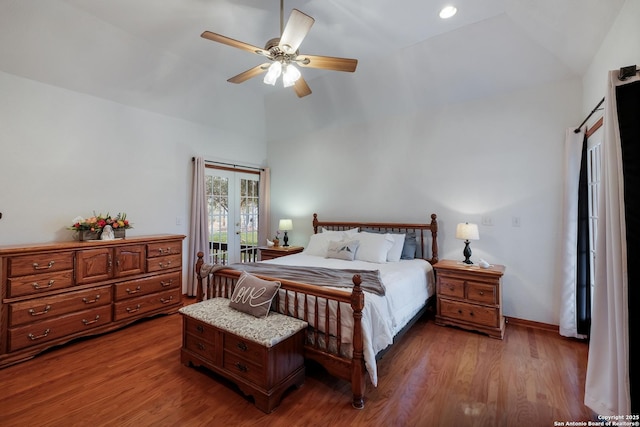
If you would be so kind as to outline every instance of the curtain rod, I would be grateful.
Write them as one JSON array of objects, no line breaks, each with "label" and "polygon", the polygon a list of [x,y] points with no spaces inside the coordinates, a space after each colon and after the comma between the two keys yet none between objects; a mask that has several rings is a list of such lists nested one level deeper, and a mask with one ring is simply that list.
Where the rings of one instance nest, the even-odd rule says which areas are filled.
[{"label": "curtain rod", "polygon": [[[216,161],[212,161],[204,159],[205,163],[214,164],[232,167],[234,168],[251,169],[255,170],[262,171],[265,169],[263,168],[240,165],[235,164]],[[195,161],[195,157],[192,157],[192,161]]]},{"label": "curtain rod", "polygon": [[605,98],[603,97],[602,99],[596,106],[589,114],[584,120],[574,131],[574,133],[579,133],[580,131],[580,129],[599,108],[602,104],[604,102]]},{"label": "curtain rod", "polygon": [[[618,80],[623,81],[631,77],[635,76],[636,73],[640,72],[640,70],[638,70],[636,65],[629,66],[619,68]],[[584,120],[574,131],[575,133],[579,133],[580,129],[599,108],[602,104],[605,99],[604,97]]]}]

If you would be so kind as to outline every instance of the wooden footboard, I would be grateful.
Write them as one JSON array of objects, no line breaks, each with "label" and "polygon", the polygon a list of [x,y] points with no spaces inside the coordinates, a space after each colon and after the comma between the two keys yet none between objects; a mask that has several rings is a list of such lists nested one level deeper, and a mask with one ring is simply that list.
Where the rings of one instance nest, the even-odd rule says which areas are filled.
[{"label": "wooden footboard", "polygon": [[[272,310],[307,321],[310,325],[306,334],[305,349],[305,358],[319,362],[331,375],[350,382],[353,396],[352,405],[359,409],[364,408],[364,397],[366,385],[366,370],[364,360],[362,326],[361,322],[364,305],[364,293],[361,287],[361,278],[356,274],[353,278],[354,287],[351,292],[337,290],[309,285],[280,279],[281,289],[272,305]],[[195,269],[198,286],[197,294],[199,301],[216,297],[230,298],[242,271],[233,269],[224,269],[218,270],[202,279],[200,273],[204,260],[203,253],[199,251]],[[342,321],[346,316],[353,317],[353,333],[349,340],[342,336]],[[331,316],[327,306],[335,310],[335,315]],[[257,275],[264,279],[273,280],[273,278]],[[347,347],[351,343],[351,352]]]}]

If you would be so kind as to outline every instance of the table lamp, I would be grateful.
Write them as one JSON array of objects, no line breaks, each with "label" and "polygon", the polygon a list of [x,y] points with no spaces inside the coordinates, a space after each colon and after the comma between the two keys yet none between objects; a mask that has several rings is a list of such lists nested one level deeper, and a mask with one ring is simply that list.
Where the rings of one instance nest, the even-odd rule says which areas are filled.
[{"label": "table lamp", "polygon": [[474,264],[470,259],[472,252],[469,245],[470,240],[479,240],[479,236],[478,227],[476,224],[469,224],[468,222],[457,224],[456,233],[456,238],[460,239],[465,241],[465,247],[463,251],[463,255],[465,256],[465,260],[463,262],[467,264]]},{"label": "table lamp", "polygon": [[284,243],[283,247],[288,247],[288,238],[287,231],[289,231],[293,229],[292,224],[292,220],[290,219],[280,219],[279,222],[279,230],[283,231],[284,233],[284,237],[283,239]]}]

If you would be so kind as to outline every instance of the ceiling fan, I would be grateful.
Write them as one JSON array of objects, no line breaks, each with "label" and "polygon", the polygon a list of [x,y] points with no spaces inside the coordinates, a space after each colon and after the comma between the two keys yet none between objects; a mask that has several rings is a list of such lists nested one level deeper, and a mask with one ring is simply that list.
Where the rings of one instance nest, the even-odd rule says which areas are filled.
[{"label": "ceiling fan", "polygon": [[263,82],[274,85],[281,75],[285,87],[293,86],[298,97],[303,97],[313,93],[296,66],[348,72],[354,72],[357,65],[357,59],[300,54],[298,48],[309,31],[315,20],[297,9],[293,9],[285,26],[283,28],[283,0],[280,0],[280,37],[269,40],[263,49],[210,31],[204,31],[200,37],[267,57],[271,62],[266,62],[232,77],[226,81],[233,83],[240,83],[266,72]]}]

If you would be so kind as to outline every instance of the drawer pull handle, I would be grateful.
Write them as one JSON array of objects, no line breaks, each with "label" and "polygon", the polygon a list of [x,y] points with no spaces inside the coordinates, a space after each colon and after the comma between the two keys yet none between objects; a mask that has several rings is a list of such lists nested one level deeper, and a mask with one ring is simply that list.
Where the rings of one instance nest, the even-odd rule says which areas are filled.
[{"label": "drawer pull handle", "polygon": [[202,325],[198,325],[197,327],[196,325],[196,330],[201,333],[205,332],[204,331],[204,329]]},{"label": "drawer pull handle", "polygon": [[54,285],[55,279],[54,281],[53,279],[49,281],[46,286],[40,286],[38,282],[36,282],[32,284],[33,288],[37,290],[40,289],[44,289],[49,288]]},{"label": "drawer pull handle", "polygon": [[43,311],[39,312],[37,312],[33,309],[29,309],[29,314],[33,316],[37,316],[41,315],[46,314],[50,311],[51,307],[50,305],[46,305]]},{"label": "drawer pull handle", "polygon": [[55,262],[55,261],[51,260],[53,261],[49,261],[48,265],[46,267],[42,267],[37,263],[33,263],[33,266],[34,270],[41,270],[48,269],[52,268]]},{"label": "drawer pull handle", "polygon": [[458,314],[462,314],[462,310],[458,309]]},{"label": "drawer pull handle", "polygon": [[450,291],[454,291],[455,288],[453,288],[455,287],[450,285],[449,288]]},{"label": "drawer pull handle", "polygon": [[481,296],[485,295],[484,294],[484,291],[480,291],[479,294]]},{"label": "drawer pull handle", "polygon": [[36,336],[31,333],[28,334],[28,338],[33,341],[43,338],[47,337],[49,335],[50,331],[50,329],[46,329],[42,335]]},{"label": "drawer pull handle", "polygon": [[140,310],[141,306],[140,304],[137,304],[135,308],[131,308],[127,307],[126,310],[129,313],[134,313]]},{"label": "drawer pull handle", "polygon": [[127,287],[126,292],[129,294],[133,294],[137,293],[141,291],[141,287],[139,286],[137,286],[135,290],[132,290],[128,288]]},{"label": "drawer pull handle", "polygon": [[97,294],[93,300],[90,300],[86,298],[83,298],[82,301],[86,304],[96,303],[100,298],[102,296],[99,294]]},{"label": "drawer pull handle", "polygon": [[173,296],[171,296],[167,299],[163,298],[160,299],[160,302],[164,304],[171,303],[173,299]]},{"label": "drawer pull handle", "polygon": [[162,255],[171,253],[172,248],[170,247],[165,248],[167,249],[159,248],[158,247],[159,254],[161,254]]},{"label": "drawer pull handle", "polygon": [[83,319],[82,322],[85,326],[88,325],[98,322],[100,317],[101,316],[97,315],[96,316],[94,320],[89,320]]},{"label": "drawer pull handle", "polygon": [[205,345],[201,343],[198,343],[197,346],[199,350],[204,351],[205,349]]},{"label": "drawer pull handle", "polygon": [[474,316],[474,312],[472,310],[470,313],[470,316]]},{"label": "drawer pull handle", "polygon": [[238,342],[237,344],[237,348],[244,352],[248,351],[247,350],[247,345],[243,342]]},{"label": "drawer pull handle", "polygon": [[248,368],[244,365],[238,362],[235,363],[236,368],[242,372],[245,372],[245,374],[248,370]]},{"label": "drawer pull handle", "polygon": [[171,264],[171,261],[167,261],[166,263],[159,262],[159,267],[162,268],[169,268]]},{"label": "drawer pull handle", "polygon": [[168,282],[162,281],[160,283],[162,287],[168,287],[172,286],[173,282],[172,284],[173,280],[171,278]]}]

